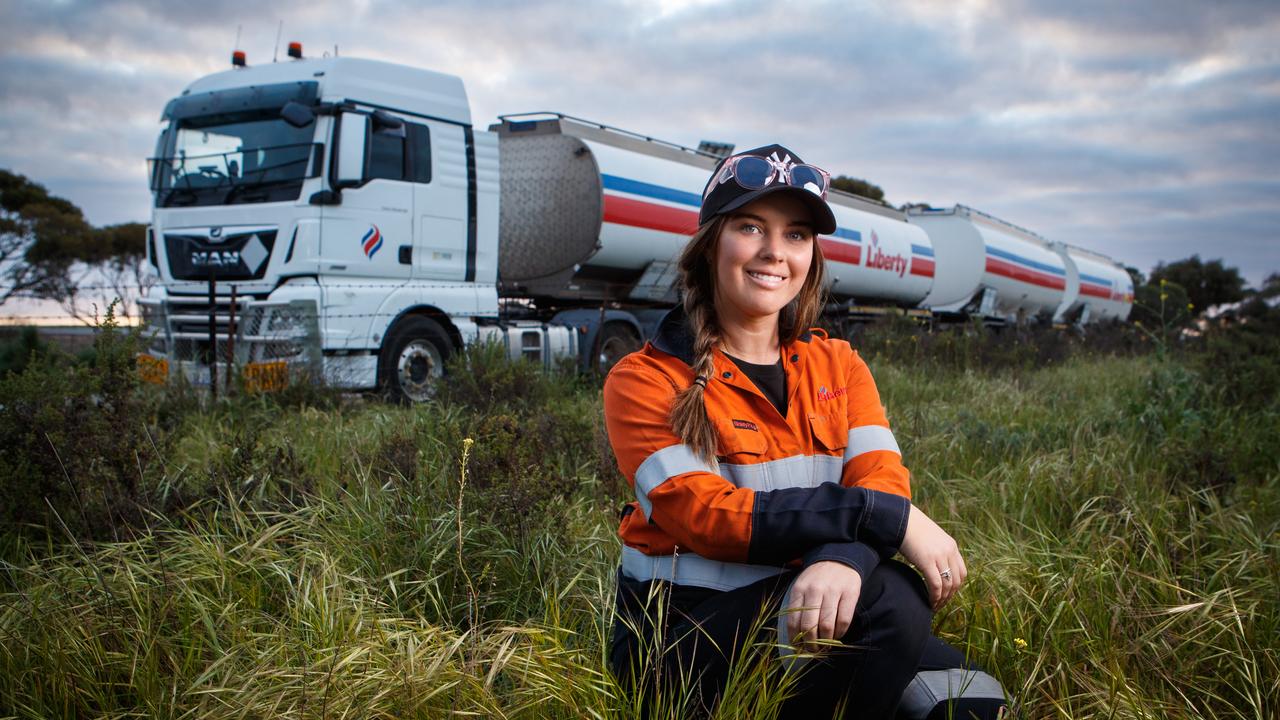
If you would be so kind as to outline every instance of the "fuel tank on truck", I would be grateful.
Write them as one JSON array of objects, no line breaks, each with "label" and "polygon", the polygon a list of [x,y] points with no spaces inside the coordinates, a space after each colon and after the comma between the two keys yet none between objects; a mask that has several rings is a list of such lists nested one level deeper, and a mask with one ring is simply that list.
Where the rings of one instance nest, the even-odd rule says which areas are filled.
[{"label": "fuel tank on truck", "polygon": [[837,222],[837,229],[833,236],[819,238],[825,259],[830,291],[833,298],[875,303],[882,302],[914,306],[927,296],[934,282],[934,251],[929,237],[922,229],[907,223],[903,213],[839,191],[831,191],[828,198]]},{"label": "fuel tank on truck", "polygon": [[1068,291],[1055,316],[1056,320],[1084,324],[1109,319],[1126,320],[1133,305],[1134,293],[1132,279],[1128,272],[1111,258],[1080,248],[1062,243],[1055,243],[1054,248],[1067,266]]},{"label": "fuel tank on truck", "polygon": [[558,114],[539,113],[529,116],[506,116],[490,130],[498,132],[501,175],[499,265],[500,293],[507,296],[592,301],[673,302],[677,256],[696,228],[702,190],[718,158],[692,149]]},{"label": "fuel tank on truck", "polygon": [[931,239],[937,264],[937,278],[923,306],[942,311],[975,310],[983,314],[1013,319],[1055,313],[1067,292],[1067,265],[1046,239],[1030,231],[963,205],[956,205],[952,209],[919,208],[908,210],[908,221],[924,229]]},{"label": "fuel tank on truck", "polygon": [[[696,231],[702,190],[718,158],[693,149],[563,115],[540,113],[529,116],[506,116],[489,130],[498,132],[501,173],[499,276],[502,295],[565,300],[670,303],[675,302],[676,261],[690,235]],[[833,296],[914,305],[926,296],[933,281],[933,254],[927,233],[908,224],[899,212],[835,190],[828,196],[839,226],[834,235],[821,237]]]}]

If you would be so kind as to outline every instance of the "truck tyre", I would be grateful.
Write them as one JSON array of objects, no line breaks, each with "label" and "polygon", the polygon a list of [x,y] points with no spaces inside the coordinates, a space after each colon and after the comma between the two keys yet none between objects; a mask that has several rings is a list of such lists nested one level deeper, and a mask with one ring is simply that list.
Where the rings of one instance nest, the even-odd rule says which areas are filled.
[{"label": "truck tyre", "polygon": [[600,332],[597,338],[596,347],[592,362],[593,370],[601,376],[606,376],[613,367],[625,356],[641,347],[640,339],[632,328],[625,323],[613,322],[605,325]]},{"label": "truck tyre", "polygon": [[382,389],[394,401],[407,404],[423,402],[431,398],[435,391],[434,383],[443,376],[446,362],[453,351],[453,345],[443,328],[434,320],[421,316],[411,316],[401,319],[386,337],[379,360],[379,378]]}]

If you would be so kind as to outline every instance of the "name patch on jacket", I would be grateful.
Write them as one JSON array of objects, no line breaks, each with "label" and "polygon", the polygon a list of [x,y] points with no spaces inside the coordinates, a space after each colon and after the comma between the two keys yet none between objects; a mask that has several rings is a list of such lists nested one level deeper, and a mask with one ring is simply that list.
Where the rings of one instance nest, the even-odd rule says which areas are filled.
[{"label": "name patch on jacket", "polygon": [[817,393],[817,399],[820,401],[826,401],[835,399],[847,394],[847,387],[842,387],[831,389],[830,390],[825,386],[820,386]]},{"label": "name patch on jacket", "polygon": [[732,422],[733,426],[738,429],[748,430],[752,431],[759,432],[758,427],[755,423],[747,420],[735,419]]}]

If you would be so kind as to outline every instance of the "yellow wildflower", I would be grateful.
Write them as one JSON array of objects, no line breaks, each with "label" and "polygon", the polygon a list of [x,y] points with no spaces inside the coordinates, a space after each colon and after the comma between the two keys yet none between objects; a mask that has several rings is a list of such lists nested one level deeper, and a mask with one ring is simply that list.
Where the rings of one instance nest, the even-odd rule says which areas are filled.
[{"label": "yellow wildflower", "polygon": [[1021,650],[1026,649],[1028,644],[1026,640],[1020,637],[1014,638],[1014,642],[1018,649]]}]

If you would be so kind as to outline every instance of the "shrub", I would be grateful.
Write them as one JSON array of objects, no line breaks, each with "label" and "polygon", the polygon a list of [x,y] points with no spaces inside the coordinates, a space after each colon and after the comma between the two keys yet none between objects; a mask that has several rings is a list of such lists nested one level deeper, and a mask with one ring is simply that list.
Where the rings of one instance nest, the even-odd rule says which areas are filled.
[{"label": "shrub", "polygon": [[0,523],[8,530],[37,527],[56,531],[61,524],[76,537],[105,537],[116,534],[117,524],[139,518],[140,477],[152,458],[152,446],[145,434],[143,406],[136,392],[135,352],[139,344],[138,331],[122,332],[115,321],[113,303],[96,329],[93,362],[78,365],[62,354],[52,354],[0,379],[0,444],[6,449],[0,460]]},{"label": "shrub", "polygon": [[52,350],[52,346],[40,340],[36,328],[31,326],[24,326],[18,329],[17,333],[0,341],[0,377],[13,373],[21,373],[33,358],[40,358],[47,357]]},{"label": "shrub", "polygon": [[866,357],[906,365],[923,365],[937,368],[994,372],[1023,371],[1059,364],[1078,355],[1129,355],[1149,349],[1142,336],[1125,323],[1111,322],[1094,324],[1081,328],[1058,328],[1044,321],[991,328],[976,320],[968,323],[931,326],[903,316],[890,316],[871,324],[854,326],[848,335],[853,346]]},{"label": "shrub", "polygon": [[467,407],[483,413],[502,407],[525,409],[545,406],[553,396],[566,392],[572,384],[572,375],[564,371],[548,373],[538,363],[510,360],[506,347],[496,342],[472,344],[463,351],[452,356],[447,364],[447,379],[439,384],[437,398],[442,403]]}]

